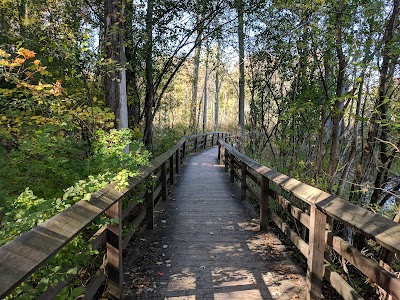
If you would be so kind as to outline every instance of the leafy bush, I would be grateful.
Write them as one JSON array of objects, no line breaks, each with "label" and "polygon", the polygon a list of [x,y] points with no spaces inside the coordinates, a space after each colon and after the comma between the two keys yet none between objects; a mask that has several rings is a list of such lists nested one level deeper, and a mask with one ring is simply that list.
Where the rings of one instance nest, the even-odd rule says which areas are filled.
[{"label": "leafy bush", "polygon": [[[35,196],[32,190],[28,186],[14,201],[9,201],[0,230],[0,245],[3,245],[72,205],[81,200],[89,200],[92,194],[114,180],[121,189],[127,185],[129,176],[133,177],[138,174],[140,166],[148,164],[149,154],[140,141],[132,141],[133,132],[128,129],[118,131],[113,129],[109,132],[97,131],[97,138],[93,148],[94,152],[81,167],[85,173],[92,173],[86,179],[78,180],[75,184],[64,190],[64,194],[60,197],[52,198],[43,198]],[[95,255],[98,251],[93,251],[83,235],[79,235],[55,256],[46,266],[42,268],[27,281],[19,286],[9,297],[15,299],[35,299],[50,286],[55,286],[58,282],[66,280],[68,276],[73,276],[71,283],[62,292],[61,299],[74,299],[84,291],[79,280],[78,270],[87,267],[91,259],[91,255]],[[38,144],[32,145],[26,145],[26,152],[37,155],[40,151],[43,141],[39,139]],[[57,160],[56,149],[52,149],[52,157],[48,163],[54,164]],[[60,142],[60,149],[69,148],[69,141]],[[104,224],[104,220],[93,225],[92,232]],[[43,138],[47,141],[53,137],[45,134]],[[130,153],[123,152],[129,145]],[[60,168],[65,162],[59,162]],[[32,147],[36,149],[27,151]],[[59,171],[56,166],[54,171]]]}]

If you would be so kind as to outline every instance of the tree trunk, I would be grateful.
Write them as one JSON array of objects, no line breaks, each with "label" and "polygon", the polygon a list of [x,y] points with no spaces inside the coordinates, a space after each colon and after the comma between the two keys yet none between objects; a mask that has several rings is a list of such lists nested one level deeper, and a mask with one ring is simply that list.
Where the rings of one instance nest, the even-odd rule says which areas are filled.
[{"label": "tree trunk", "polygon": [[244,70],[244,23],[243,18],[244,14],[243,9],[243,0],[236,0],[236,6],[238,17],[238,33],[239,55],[239,124],[241,132],[242,144],[243,146],[244,138],[244,125],[245,121],[244,118],[245,96],[244,83],[245,85]]},{"label": "tree trunk", "polygon": [[393,0],[393,11],[386,27],[385,34],[383,40],[384,43],[382,56],[383,56],[381,69],[380,70],[380,74],[378,92],[378,98],[375,107],[375,112],[380,115],[378,117],[381,121],[380,131],[381,131],[379,144],[380,154],[380,161],[377,167],[378,171],[374,185],[374,191],[371,197],[370,203],[377,204],[383,191],[384,180],[388,171],[388,167],[392,156],[388,152],[389,130],[388,121],[389,101],[386,101],[388,88],[393,77],[394,66],[397,62],[398,56],[391,53],[393,49],[391,43],[394,37],[397,36],[397,30],[399,10],[399,4],[400,0]]},{"label": "tree trunk", "polygon": [[328,191],[333,192],[334,179],[338,164],[339,143],[340,137],[340,124],[342,120],[343,111],[342,106],[342,100],[339,99],[344,93],[345,67],[346,69],[347,64],[343,50],[342,37],[342,22],[341,20],[343,7],[341,7],[336,15],[335,44],[339,66],[337,77],[336,90],[336,99],[334,105],[334,109],[331,113],[333,117],[333,125],[331,139],[331,148],[329,165],[328,172],[329,178],[329,182]]},{"label": "tree trunk", "polygon": [[125,11],[123,1],[105,0],[104,2],[105,16],[105,37],[104,41],[105,47],[105,53],[107,58],[111,60],[111,68],[105,78],[105,84],[106,104],[115,115],[116,122],[115,126],[119,129],[128,127],[127,95],[126,90],[126,70],[125,66],[126,62],[125,49],[124,41],[125,43]]},{"label": "tree trunk", "polygon": [[152,29],[153,31],[153,8],[154,0],[147,0],[146,25],[146,43],[145,64],[146,90],[144,108],[144,134],[143,141],[147,148],[151,148],[152,144],[153,124],[154,116],[153,112],[154,100],[153,69],[153,62],[152,58],[153,44]]},{"label": "tree trunk", "polygon": [[207,40],[206,55],[206,64],[205,69],[204,88],[203,94],[204,100],[203,118],[203,122],[202,127],[204,133],[207,129],[208,113],[208,71],[209,59],[209,44]]},{"label": "tree trunk", "polygon": [[[190,120],[190,131],[195,132],[197,128],[196,124],[197,122],[196,109],[198,98],[197,100],[198,94],[198,88],[199,70],[202,39],[203,26],[199,24],[203,22],[203,14],[200,16],[198,16],[197,24],[197,33],[195,43],[196,44],[194,56],[194,63],[192,87],[192,97],[190,105],[190,113],[191,111]],[[198,1],[199,6],[200,1]]]},{"label": "tree trunk", "polygon": [[217,53],[216,57],[217,61],[216,71],[215,78],[215,104],[214,113],[215,111],[214,120],[214,130],[218,132],[219,126],[219,104],[220,84],[219,76],[220,68],[220,57],[221,53],[220,44],[220,40],[218,37],[217,44]]}]

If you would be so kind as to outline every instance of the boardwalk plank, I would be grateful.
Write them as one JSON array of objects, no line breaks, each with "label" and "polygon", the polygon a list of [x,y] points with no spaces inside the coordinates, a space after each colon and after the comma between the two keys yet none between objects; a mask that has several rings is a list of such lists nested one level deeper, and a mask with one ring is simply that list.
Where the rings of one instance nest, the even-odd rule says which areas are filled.
[{"label": "boardwalk plank", "polygon": [[289,253],[272,232],[261,233],[254,212],[240,200],[240,190],[233,184],[229,182],[229,177],[224,173],[223,166],[218,166],[217,149],[214,148],[188,158],[186,165],[177,177],[177,182],[173,188],[171,197],[156,210],[156,225],[154,230],[144,232],[138,239],[139,243],[134,243],[129,249],[131,256],[126,259],[126,272],[125,299],[285,299],[304,299],[305,277],[302,271],[291,259]]}]

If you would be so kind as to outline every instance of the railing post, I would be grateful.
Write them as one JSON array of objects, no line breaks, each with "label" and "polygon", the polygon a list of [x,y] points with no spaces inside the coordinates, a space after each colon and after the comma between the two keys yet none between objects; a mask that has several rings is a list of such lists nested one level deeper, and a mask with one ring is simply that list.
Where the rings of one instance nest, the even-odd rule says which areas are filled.
[{"label": "railing post", "polygon": [[203,148],[206,149],[207,147],[207,135],[208,134],[204,135],[204,144]]},{"label": "railing post", "polygon": [[311,205],[310,210],[310,219],[309,242],[309,253],[307,261],[308,267],[307,266],[306,287],[306,300],[320,300],[322,293],[322,284],[324,269],[324,257],[325,241],[326,215],[318,209],[315,205]]},{"label": "railing post", "polygon": [[164,162],[161,166],[161,175],[162,193],[162,200],[165,201],[167,200],[167,177],[166,166],[166,162]]},{"label": "railing post", "polygon": [[195,138],[194,147],[194,151],[196,154],[197,150],[198,137]]},{"label": "railing post", "polygon": [[154,227],[154,203],[153,192],[154,188],[152,185],[147,192],[145,196],[146,206],[146,219],[147,229],[153,229]]},{"label": "railing post", "polygon": [[122,299],[123,283],[122,255],[122,208],[121,201],[118,201],[106,211],[106,216],[114,219],[118,219],[118,224],[113,225],[109,224],[107,226],[107,241],[106,245],[107,249],[107,259],[106,270],[108,278],[107,285],[108,292],[111,299]]},{"label": "railing post", "polygon": [[229,160],[228,162],[229,157],[229,154],[227,149],[225,147],[224,151],[224,155],[223,157],[224,167],[225,165],[224,170],[226,172],[228,172]]},{"label": "railing post", "polygon": [[185,141],[182,146],[182,156],[184,160],[186,156],[186,141]]},{"label": "railing post", "polygon": [[175,156],[176,156],[175,159],[175,165],[176,173],[179,173],[179,162],[180,158],[179,157],[180,151],[179,147],[176,151]]},{"label": "railing post", "polygon": [[211,147],[215,146],[214,145],[214,137],[215,133],[213,133],[212,136],[211,143]]},{"label": "railing post", "polygon": [[246,196],[247,184],[246,180],[247,174],[247,167],[246,165],[242,160],[241,165],[241,198],[242,200],[246,200]]},{"label": "railing post", "polygon": [[170,180],[170,184],[173,185],[174,183],[174,165],[173,163],[174,157],[172,154],[171,157],[169,159],[169,164]]},{"label": "railing post", "polygon": [[230,173],[230,181],[233,182],[234,182],[234,175],[235,177],[234,170],[234,155],[232,154],[231,153],[229,157]]},{"label": "railing post", "polygon": [[218,146],[218,159],[220,162],[221,158],[221,149],[222,147],[219,143]]},{"label": "railing post", "polygon": [[260,231],[267,231],[268,226],[269,210],[269,180],[265,177],[261,175],[260,182],[261,193],[260,204]]}]

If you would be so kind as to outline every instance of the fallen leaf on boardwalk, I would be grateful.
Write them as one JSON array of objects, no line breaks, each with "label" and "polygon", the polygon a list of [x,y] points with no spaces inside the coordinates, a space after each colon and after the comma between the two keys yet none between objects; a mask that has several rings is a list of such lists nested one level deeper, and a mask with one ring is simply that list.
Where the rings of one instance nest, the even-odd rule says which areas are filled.
[{"label": "fallen leaf on boardwalk", "polygon": [[212,232],[210,232],[210,235],[214,235],[214,233]]},{"label": "fallen leaf on boardwalk", "polygon": [[157,275],[160,276],[164,276],[166,274],[163,272],[158,272]]},{"label": "fallen leaf on boardwalk", "polygon": [[163,245],[164,250],[165,249],[168,248],[168,245]]},{"label": "fallen leaf on boardwalk", "polygon": [[166,222],[167,224],[166,220],[161,220],[161,223],[165,224]]}]

